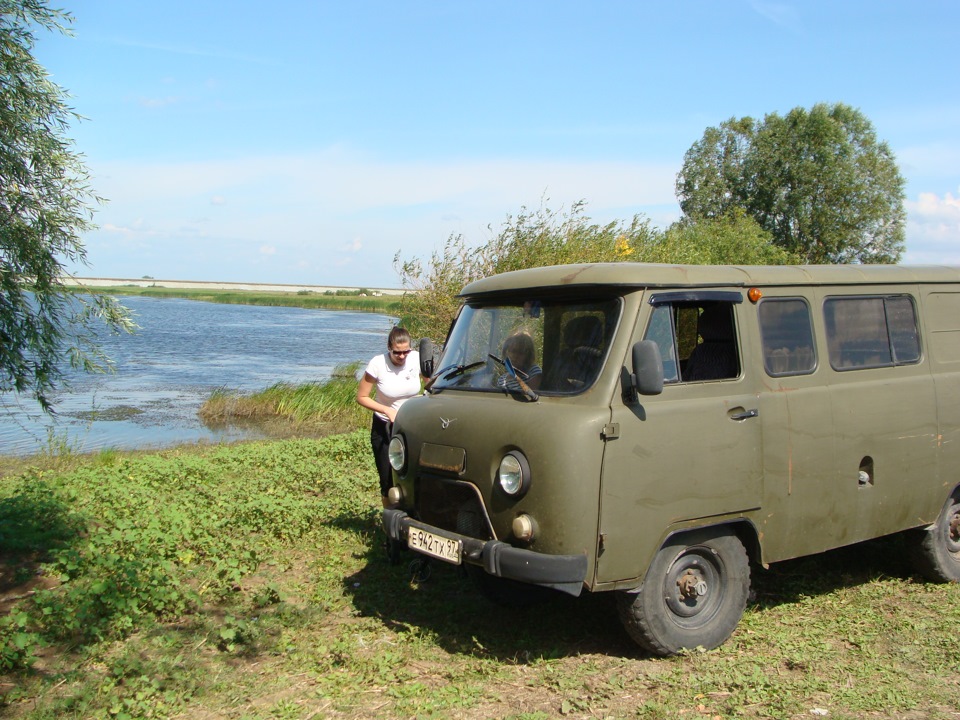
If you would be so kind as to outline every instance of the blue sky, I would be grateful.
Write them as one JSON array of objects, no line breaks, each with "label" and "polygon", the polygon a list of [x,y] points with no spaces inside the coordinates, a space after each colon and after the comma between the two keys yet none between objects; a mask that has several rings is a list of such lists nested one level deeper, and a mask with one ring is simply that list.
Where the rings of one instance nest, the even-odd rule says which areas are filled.
[{"label": "blue sky", "polygon": [[100,228],[84,236],[90,267],[70,268],[85,276],[387,287],[400,287],[392,259],[428,258],[453,233],[484,244],[510,214],[546,203],[555,210],[585,199],[589,217],[600,222],[643,215],[663,229],[680,215],[673,186],[685,152],[706,130],[728,119],[840,101],[860,109],[895,153],[907,183],[907,250],[904,263],[960,263],[960,1],[854,1],[681,0],[677,2],[529,0],[199,2],[195,0],[72,0],[73,37],[40,34],[35,53],[86,120],[69,131],[92,173],[94,190],[109,201],[95,215]]}]

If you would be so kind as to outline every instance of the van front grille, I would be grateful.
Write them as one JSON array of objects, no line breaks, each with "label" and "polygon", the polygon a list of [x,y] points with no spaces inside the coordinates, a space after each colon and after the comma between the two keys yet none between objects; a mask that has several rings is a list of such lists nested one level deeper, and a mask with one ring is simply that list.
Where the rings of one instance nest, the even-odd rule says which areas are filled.
[{"label": "van front grille", "polygon": [[494,537],[478,492],[475,486],[465,482],[448,480],[430,476],[421,476],[418,483],[417,500],[417,511],[419,519],[438,528],[455,532],[470,537],[482,540],[490,540]]}]

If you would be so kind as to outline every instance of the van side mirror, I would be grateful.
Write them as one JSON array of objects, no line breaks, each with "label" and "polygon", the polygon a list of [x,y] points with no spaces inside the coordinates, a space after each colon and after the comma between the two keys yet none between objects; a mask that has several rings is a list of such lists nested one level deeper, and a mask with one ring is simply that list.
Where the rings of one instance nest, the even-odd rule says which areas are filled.
[{"label": "van side mirror", "polygon": [[652,340],[643,340],[634,344],[632,348],[632,371],[631,380],[633,388],[641,395],[657,395],[663,391],[664,377],[662,358],[657,343]]},{"label": "van side mirror", "polygon": [[419,343],[418,351],[420,360],[420,372],[422,376],[428,378],[432,377],[434,370],[434,343],[428,338],[422,338]]}]

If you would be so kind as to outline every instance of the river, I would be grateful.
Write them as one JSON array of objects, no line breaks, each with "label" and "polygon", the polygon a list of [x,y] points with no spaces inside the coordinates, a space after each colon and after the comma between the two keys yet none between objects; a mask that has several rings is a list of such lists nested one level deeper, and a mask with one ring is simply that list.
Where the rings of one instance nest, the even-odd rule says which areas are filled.
[{"label": "river", "polygon": [[103,449],[152,449],[193,442],[224,442],[263,436],[256,428],[206,427],[196,415],[201,405],[216,388],[257,391],[279,382],[301,383],[328,379],[336,365],[367,360],[385,348],[387,335],[396,319],[387,315],[326,310],[217,304],[189,300],[126,296],[120,301],[133,312],[140,329],[132,335],[102,333],[100,344],[115,363],[115,372],[107,374],[70,373],[69,387],[55,394],[56,419],[45,415],[34,402],[12,395],[0,395],[0,455],[26,455],[60,448],[83,453]]}]

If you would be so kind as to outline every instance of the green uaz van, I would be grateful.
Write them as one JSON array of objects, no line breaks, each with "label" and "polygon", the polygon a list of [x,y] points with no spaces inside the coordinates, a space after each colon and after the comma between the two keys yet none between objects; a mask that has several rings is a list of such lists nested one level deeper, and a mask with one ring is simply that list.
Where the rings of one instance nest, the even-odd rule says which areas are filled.
[{"label": "green uaz van", "polygon": [[616,591],[624,627],[639,644],[658,655],[722,644],[737,626],[748,599],[751,562],[763,565],[908,530],[921,574],[935,581],[960,581],[960,270],[946,267],[858,266],[759,267],[658,265],[619,263],[547,267],[508,273],[471,283],[434,368],[430,341],[420,343],[429,390],[402,406],[393,429],[390,458],[396,475],[384,521],[390,539],[428,557],[467,567],[490,593],[511,599],[544,587],[567,593]]}]

